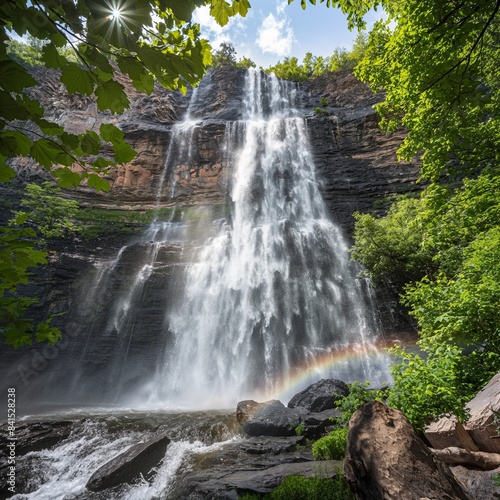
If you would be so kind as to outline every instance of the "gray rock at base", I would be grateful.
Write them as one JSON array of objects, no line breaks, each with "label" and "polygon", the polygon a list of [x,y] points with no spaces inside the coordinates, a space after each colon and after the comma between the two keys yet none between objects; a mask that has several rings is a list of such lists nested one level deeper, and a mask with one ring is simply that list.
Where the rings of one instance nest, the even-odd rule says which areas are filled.
[{"label": "gray rock at base", "polygon": [[304,436],[310,439],[317,439],[328,433],[333,428],[334,422],[337,419],[341,416],[340,411],[332,409],[328,409],[320,412],[315,412],[309,413],[302,417],[302,422],[304,426],[303,433]]},{"label": "gray rock at base", "polygon": [[131,483],[141,474],[146,478],[150,477],[151,470],[158,465],[165,455],[166,450],[170,440],[166,435],[162,434],[147,442],[134,445],[123,453],[108,462],[96,471],[89,480],[86,486],[90,491],[99,491],[119,485],[123,483]]},{"label": "gray rock at base", "polygon": [[247,421],[252,418],[257,410],[261,407],[267,404],[267,402],[259,403],[253,400],[245,400],[238,402],[236,410],[236,418],[238,422],[243,427]]},{"label": "gray rock at base", "polygon": [[322,412],[322,411],[335,408],[335,402],[343,396],[347,396],[349,392],[348,386],[342,381],[334,379],[322,379],[308,387],[293,397],[288,404],[288,408],[304,408],[311,412]]},{"label": "gray rock at base", "polygon": [[287,476],[296,475],[309,478],[319,477],[324,478],[334,478],[338,473],[342,464],[342,461],[326,461],[316,462],[311,460],[307,462],[301,462],[283,463],[259,469],[242,470],[211,475],[206,473],[192,475],[189,480],[192,489],[181,491],[177,498],[186,498],[190,500],[207,499],[215,499],[236,500],[245,494],[265,494],[278,487]]},{"label": "gray rock at base", "polygon": [[246,440],[240,445],[240,449],[245,453],[252,455],[278,455],[284,453],[296,451],[298,446],[304,445],[305,441],[305,436],[274,437],[270,436],[266,436],[264,437],[252,437]]},{"label": "gray rock at base", "polygon": [[471,496],[454,477],[448,466],[438,460],[418,436],[405,416],[400,412],[389,407],[375,400],[363,406],[352,417],[349,426],[348,442],[344,467],[344,474],[358,500],[473,500]]},{"label": "gray rock at base", "polygon": [[479,500],[491,500],[500,499],[500,487],[495,484],[494,479],[495,476],[500,473],[500,468],[489,471],[481,471],[468,469],[462,466],[458,466],[450,468],[456,479],[461,482],[474,499]]},{"label": "gray rock at base", "polygon": [[309,478],[321,477],[322,478],[332,478],[336,477],[341,466],[342,461],[333,461],[306,462],[281,464],[261,471],[241,471],[230,474],[224,478],[224,483],[234,486],[239,494],[248,493],[256,493],[260,494],[267,493],[279,486],[287,476],[296,475]]},{"label": "gray rock at base", "polygon": [[493,437],[498,435],[497,425],[494,420],[494,412],[500,412],[500,373],[493,377],[490,381],[466,406],[470,411],[470,418],[465,425],[465,428],[471,436],[475,443],[481,451],[496,453],[500,453],[500,440]]},{"label": "gray rock at base", "polygon": [[433,448],[438,449],[442,449],[450,447],[457,447],[472,451],[480,451],[462,424],[453,416],[449,417],[441,417],[438,421],[430,423],[425,429],[425,436]]},{"label": "gray rock at base", "polygon": [[252,417],[247,420],[243,425],[243,429],[246,434],[250,436],[292,436],[296,435],[295,429],[301,424],[302,418],[307,412],[301,408],[293,409],[285,407],[280,401],[272,400],[263,404],[257,408]]}]

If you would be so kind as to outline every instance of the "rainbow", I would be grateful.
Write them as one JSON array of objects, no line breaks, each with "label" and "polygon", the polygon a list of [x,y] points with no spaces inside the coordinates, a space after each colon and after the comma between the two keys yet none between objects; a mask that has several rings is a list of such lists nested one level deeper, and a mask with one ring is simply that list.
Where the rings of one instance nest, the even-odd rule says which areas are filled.
[{"label": "rainbow", "polygon": [[[259,391],[252,397],[258,401],[263,401],[276,398],[286,404],[287,399],[304,389],[309,385],[316,382],[322,378],[334,378],[345,379],[345,375],[342,371],[351,366],[367,364],[375,364],[374,369],[378,367],[377,380],[370,380],[374,386],[390,383],[391,379],[388,370],[391,359],[387,349],[395,344],[394,340],[390,341],[381,341],[374,343],[361,345],[359,344],[347,346],[342,348],[320,353],[307,359],[302,365],[296,366],[274,383],[271,388],[264,391]],[[353,382],[356,378],[344,381]],[[357,380],[362,383],[366,380]]]}]

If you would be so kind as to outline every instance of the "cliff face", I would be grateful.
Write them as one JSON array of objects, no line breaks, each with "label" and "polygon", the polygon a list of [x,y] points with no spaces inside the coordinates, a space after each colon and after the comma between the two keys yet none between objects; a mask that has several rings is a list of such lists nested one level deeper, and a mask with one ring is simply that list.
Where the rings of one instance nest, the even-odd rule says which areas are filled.
[{"label": "cliff face", "polygon": [[[151,96],[137,93],[126,79],[122,80],[131,101],[130,109],[118,117],[97,111],[95,102],[88,96],[68,96],[52,72],[45,72],[45,86],[31,91],[40,97],[49,117],[63,124],[68,132],[80,133],[87,129],[98,129],[102,122],[112,122],[124,130],[127,139],[138,153],[134,160],[110,173],[111,192],[106,194],[82,188],[72,195],[87,203],[110,205],[120,202],[125,209],[131,203],[137,210],[153,206],[158,197],[165,206],[221,204],[227,199],[230,186],[230,165],[226,164],[223,154],[227,121],[241,119],[245,69],[218,68],[206,76],[193,96],[190,90],[186,96],[157,87]],[[334,218],[350,235],[353,227],[352,212],[371,210],[375,201],[388,195],[417,189],[418,165],[397,162],[396,151],[404,136],[403,130],[389,135],[381,133],[373,106],[382,99],[347,72],[319,77],[298,87],[307,123],[322,194]],[[188,164],[180,158],[166,175],[166,183],[159,193],[160,180],[165,173],[165,158],[175,156],[176,151],[169,150],[176,124],[189,108],[190,118],[199,122],[191,139],[193,153]],[[26,179],[40,172],[36,165],[25,158],[17,163],[18,173]],[[318,114],[313,108],[320,108],[324,111]]]},{"label": "cliff face", "polygon": [[[242,118],[245,70],[220,68],[207,75],[196,91],[185,96],[157,87],[151,97],[139,94],[124,80],[131,102],[130,110],[118,117],[98,112],[92,98],[67,95],[52,73],[46,71],[44,87],[31,90],[40,97],[49,117],[62,123],[70,133],[80,133],[87,129],[97,129],[102,122],[113,122],[123,129],[127,139],[139,154],[134,160],[109,174],[110,193],[97,193],[84,187],[66,194],[87,205],[142,211],[157,204],[192,213],[184,225],[160,228],[154,231],[172,231],[169,245],[156,246],[157,233],[139,231],[135,234],[86,242],[78,241],[60,243],[49,267],[43,269],[25,293],[42,297],[35,314],[66,312],[65,316],[55,319],[66,339],[55,347],[32,347],[17,351],[6,349],[0,354],[3,380],[9,385],[13,379],[23,385],[27,397],[36,398],[37,393],[77,394],[84,382],[98,401],[113,401],[117,386],[102,386],[102,380],[119,379],[124,390],[132,390],[139,381],[153,377],[157,364],[163,362],[163,347],[173,340],[168,336],[168,312],[180,299],[179,284],[191,256],[190,248],[198,246],[209,236],[213,221],[224,216],[230,201],[231,179],[231,159],[225,148],[228,122]],[[352,212],[370,210],[375,201],[390,194],[417,189],[418,165],[398,164],[395,152],[403,137],[402,132],[388,136],[380,132],[372,105],[381,100],[347,72],[332,76],[326,75],[298,86],[297,90],[306,120],[323,197],[332,216],[350,238],[353,227]],[[388,289],[378,289],[376,297],[385,334],[398,334],[412,329],[409,322],[396,305],[398,297]],[[187,114],[197,124],[189,137],[190,158],[186,157],[175,144],[179,131],[179,120]],[[29,159],[20,159],[16,165],[20,179],[30,180],[47,174]],[[67,377],[70,371],[81,373],[81,380]],[[127,315],[130,306],[136,308],[133,317]],[[323,113],[314,112],[314,107],[322,107]],[[119,365],[118,359],[130,361]]]}]

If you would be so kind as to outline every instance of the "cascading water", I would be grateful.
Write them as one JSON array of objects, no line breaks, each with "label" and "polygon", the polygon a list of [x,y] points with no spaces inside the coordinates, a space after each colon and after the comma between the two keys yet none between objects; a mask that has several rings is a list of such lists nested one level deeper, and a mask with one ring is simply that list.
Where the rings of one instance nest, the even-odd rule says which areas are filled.
[{"label": "cascading water", "polygon": [[[387,360],[381,355],[369,357],[377,340],[376,320],[367,303],[368,296],[357,276],[358,269],[349,260],[348,250],[339,228],[328,219],[319,191],[308,140],[305,120],[298,116],[296,87],[292,84],[250,69],[246,78],[244,119],[228,124],[227,143],[228,163],[233,166],[232,197],[232,221],[219,221],[219,233],[200,250],[197,259],[187,270],[185,295],[168,322],[175,338],[168,344],[163,368],[149,387],[150,400],[161,401],[170,405],[215,407],[232,405],[239,400],[255,395],[274,396],[300,373],[309,368],[311,377],[332,376],[350,381],[367,379],[380,383],[388,381]],[[334,368],[322,369],[320,365],[352,352],[360,354],[355,361],[338,362]]]}]

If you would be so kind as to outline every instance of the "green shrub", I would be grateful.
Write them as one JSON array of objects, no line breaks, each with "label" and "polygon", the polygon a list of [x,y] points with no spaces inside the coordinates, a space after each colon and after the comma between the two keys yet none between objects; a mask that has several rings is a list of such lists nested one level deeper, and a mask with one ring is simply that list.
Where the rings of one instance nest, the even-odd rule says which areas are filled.
[{"label": "green shrub", "polygon": [[340,426],[347,426],[353,414],[363,405],[374,400],[383,401],[385,398],[385,393],[381,390],[374,390],[369,388],[370,384],[368,381],[363,384],[355,381],[354,383],[348,385],[349,389],[349,393],[347,396],[343,396],[337,403],[337,409],[340,411],[341,415],[337,421]]},{"label": "green shrub", "polygon": [[335,429],[328,435],[316,441],[312,446],[312,452],[315,460],[341,460],[344,458],[347,445],[347,440],[348,428],[338,428],[340,429]]},{"label": "green shrub", "polygon": [[300,476],[289,476],[282,482],[280,486],[268,494],[261,496],[248,494],[240,498],[247,500],[257,500],[261,498],[272,500],[352,500],[355,498],[340,471],[334,479],[317,477],[318,478],[307,478]]},{"label": "green shrub", "polygon": [[295,431],[296,436],[302,436],[305,428],[305,425],[302,423],[301,423],[296,426]]},{"label": "green shrub", "polygon": [[323,108],[318,107],[314,107],[313,109],[316,114],[319,115],[329,115],[329,111]]}]

